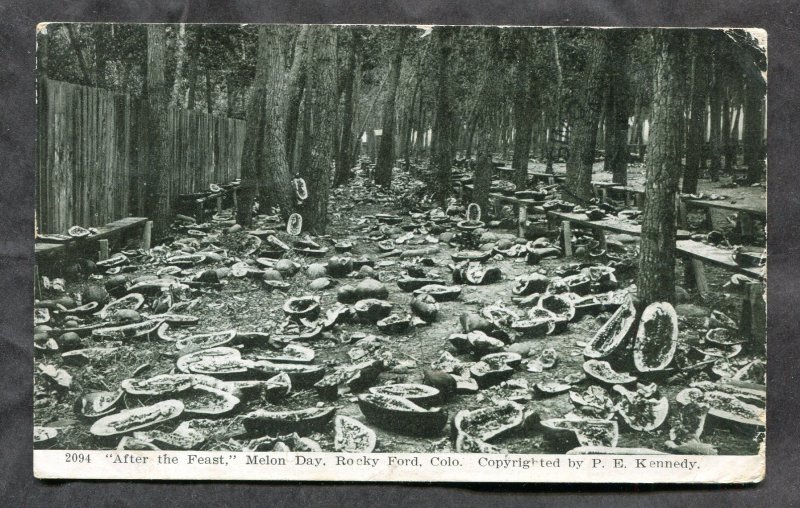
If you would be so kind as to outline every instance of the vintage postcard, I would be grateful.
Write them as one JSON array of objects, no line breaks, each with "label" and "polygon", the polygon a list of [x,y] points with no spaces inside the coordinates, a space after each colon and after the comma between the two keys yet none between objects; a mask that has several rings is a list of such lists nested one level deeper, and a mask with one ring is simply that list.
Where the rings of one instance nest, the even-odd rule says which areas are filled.
[{"label": "vintage postcard", "polygon": [[751,483],[765,476],[766,370],[766,122],[767,36],[764,30],[555,27],[44,23],[37,26],[37,155],[34,336],[34,474],[39,478],[456,482]]}]

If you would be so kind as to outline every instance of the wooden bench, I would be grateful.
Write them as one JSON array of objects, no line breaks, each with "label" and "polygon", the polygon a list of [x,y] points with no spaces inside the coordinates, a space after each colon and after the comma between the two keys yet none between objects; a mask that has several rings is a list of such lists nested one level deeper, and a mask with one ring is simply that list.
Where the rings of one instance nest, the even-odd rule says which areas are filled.
[{"label": "wooden bench", "polygon": [[178,206],[179,210],[187,215],[193,215],[198,224],[205,222],[205,213],[208,203],[214,203],[217,214],[222,211],[223,201],[226,197],[231,197],[234,210],[238,208],[238,191],[240,184],[231,184],[220,185],[221,190],[215,193],[205,192],[180,194],[178,198]]},{"label": "wooden bench", "polygon": [[[565,247],[565,256],[572,256],[571,237],[572,239],[571,229],[574,224],[593,230],[596,234],[602,250],[606,248],[606,243],[605,232],[628,234],[634,236],[641,236],[641,226],[636,224],[632,224],[613,217],[600,220],[591,221],[583,214],[563,212],[551,210],[547,212],[548,218],[560,220],[561,224]],[[688,239],[692,234],[688,231],[678,229],[676,233],[677,239]]]},{"label": "wooden bench", "polygon": [[109,251],[109,238],[119,237],[135,228],[143,227],[141,247],[146,250],[150,249],[152,222],[145,217],[127,217],[95,228],[97,233],[87,237],[73,238],[63,243],[50,243],[36,240],[34,249],[35,259],[34,269],[35,293],[38,297],[41,293],[38,263],[40,259],[53,257],[57,255],[65,255],[72,251],[82,250],[97,242],[98,247],[98,260],[108,259]]}]

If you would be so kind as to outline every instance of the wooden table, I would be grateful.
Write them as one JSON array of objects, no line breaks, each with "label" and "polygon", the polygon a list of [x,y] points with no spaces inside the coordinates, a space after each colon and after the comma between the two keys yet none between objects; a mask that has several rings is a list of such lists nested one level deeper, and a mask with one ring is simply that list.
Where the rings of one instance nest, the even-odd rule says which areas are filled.
[{"label": "wooden table", "polygon": [[686,198],[682,198],[679,204],[679,223],[684,226],[687,224],[687,208],[700,208],[705,209],[706,215],[706,225],[709,229],[713,229],[713,223],[711,219],[711,211],[715,209],[737,212],[737,227],[741,234],[742,243],[748,243],[752,242],[754,235],[754,218],[766,222],[766,199],[762,200],[757,204],[748,206],[743,204],[734,202],[730,199],[718,200],[709,200]]},{"label": "wooden table", "polygon": [[[544,213],[540,206],[545,202],[531,199],[518,198],[514,196],[508,196],[497,192],[489,194],[488,198],[496,203],[503,202],[515,205],[518,209],[518,232],[520,237],[524,237],[525,231],[525,227],[527,223],[529,210],[542,214]],[[461,202],[466,201],[462,190],[467,190],[471,194],[474,190],[474,185],[470,184],[461,184],[462,193],[461,196]]]},{"label": "wooden table", "polygon": [[741,315],[739,322],[741,335],[747,338],[758,348],[763,347],[766,330],[766,307],[764,299],[764,286],[763,281],[766,276],[766,267],[745,267],[737,264],[732,257],[733,251],[691,240],[680,240],[676,242],[676,252],[686,260],[692,268],[686,273],[688,277],[694,276],[695,287],[702,298],[710,291],[705,274],[704,265],[709,264],[731,272],[754,278],[751,282],[746,282],[743,289]]},{"label": "wooden table", "polygon": [[[565,244],[565,256],[571,256],[571,228],[573,223],[593,230],[597,233],[601,248],[605,249],[606,245],[605,232],[628,234],[634,236],[641,236],[641,226],[637,224],[632,224],[613,217],[592,221],[587,218],[585,214],[579,213],[571,213],[552,210],[547,212],[547,217],[560,220]],[[676,236],[679,239],[688,239],[692,234],[688,231],[678,229]]]},{"label": "wooden table", "polygon": [[624,201],[626,206],[632,205],[642,209],[645,201],[645,189],[642,187],[638,187],[617,185],[613,185],[606,188],[611,191],[624,193]]}]

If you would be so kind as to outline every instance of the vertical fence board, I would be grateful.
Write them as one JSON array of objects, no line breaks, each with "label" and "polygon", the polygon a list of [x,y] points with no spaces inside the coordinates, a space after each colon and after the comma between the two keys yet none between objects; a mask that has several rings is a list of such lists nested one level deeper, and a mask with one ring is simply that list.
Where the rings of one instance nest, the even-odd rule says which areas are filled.
[{"label": "vertical fence board", "polygon": [[[38,104],[36,212],[40,233],[64,233],[71,225],[98,226],[132,214],[147,215],[145,205],[147,167],[146,152],[148,130],[144,104],[125,95],[116,95],[111,91],[45,79],[40,84],[40,99]],[[197,192],[208,189],[210,183],[226,183],[240,177],[240,162],[245,129],[244,121],[200,112],[168,108],[166,150],[170,201],[174,205],[179,194]]]}]

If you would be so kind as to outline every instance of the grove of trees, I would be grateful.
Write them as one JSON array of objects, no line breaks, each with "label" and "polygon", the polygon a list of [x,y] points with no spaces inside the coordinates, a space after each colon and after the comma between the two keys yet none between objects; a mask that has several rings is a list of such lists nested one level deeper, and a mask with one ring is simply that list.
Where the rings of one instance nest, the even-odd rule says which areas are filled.
[{"label": "grove of trees", "polygon": [[[451,169],[455,160],[475,158],[475,201],[485,206],[493,159],[511,160],[518,189],[526,183],[529,158],[536,157],[550,169],[560,155],[566,163],[565,197],[581,204],[591,198],[591,169],[599,153],[616,183],[626,184],[630,154],[645,155],[647,176],[641,264],[659,269],[641,271],[639,287],[647,300],[668,299],[674,281],[666,275],[674,264],[674,193],[696,193],[698,178],[744,170],[744,183],[760,182],[765,170],[764,116],[766,56],[753,35],[743,30],[537,28],[356,26],[55,24],[40,41],[40,76],[109,89],[148,101],[150,123],[148,198],[158,232],[163,232],[169,219],[159,191],[166,170],[159,155],[164,107],[194,109],[246,120],[247,130],[241,164],[241,192],[237,220],[246,227],[252,223],[252,206],[257,199],[262,211],[276,207],[284,218],[294,211],[303,214],[305,230],[325,234],[330,188],[347,184],[359,157],[368,156],[374,163],[374,183],[391,189],[393,169],[414,159],[428,162],[428,173],[420,174],[435,201],[444,206],[451,195]],[[297,175],[306,181],[309,198],[298,205],[290,183]],[[645,154],[643,148],[646,129],[650,137]]]}]

